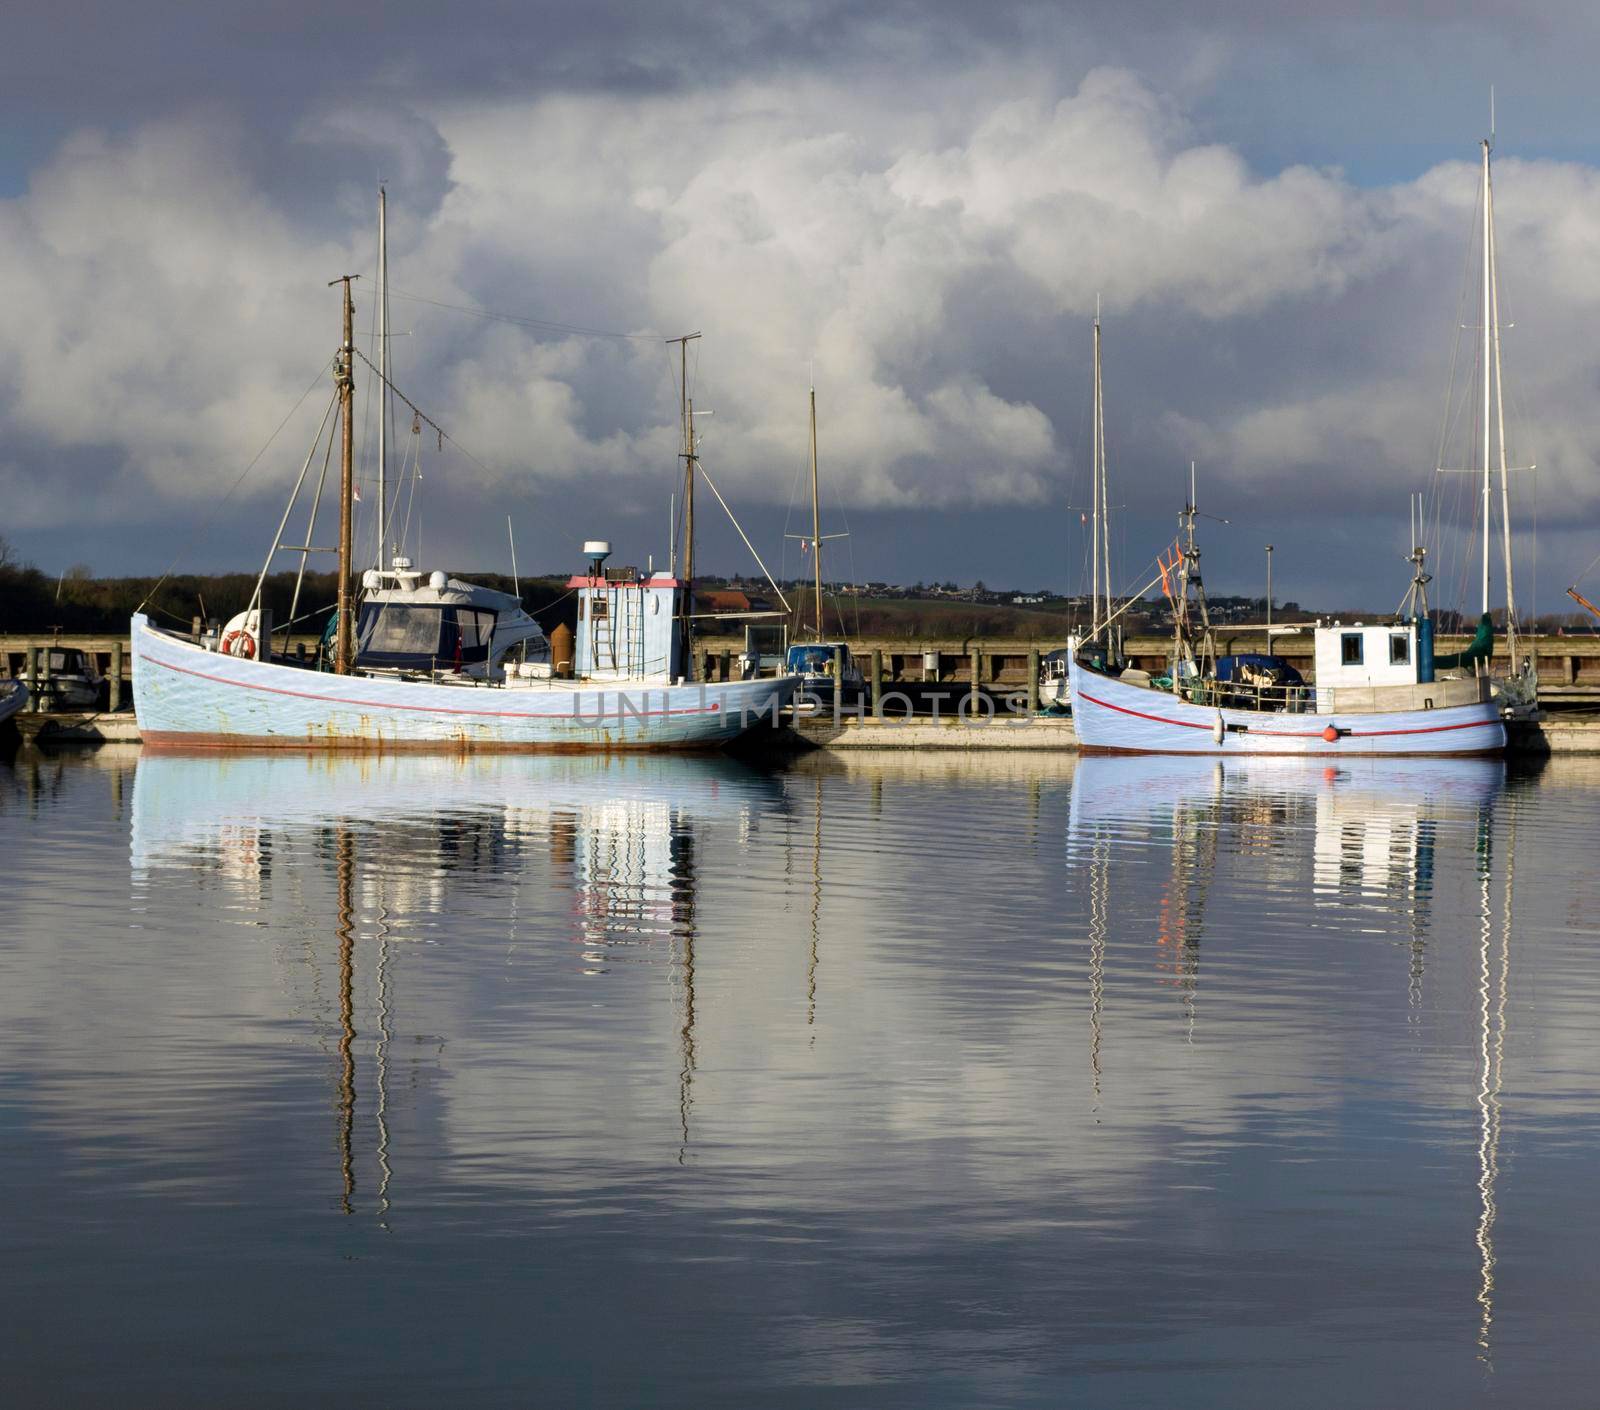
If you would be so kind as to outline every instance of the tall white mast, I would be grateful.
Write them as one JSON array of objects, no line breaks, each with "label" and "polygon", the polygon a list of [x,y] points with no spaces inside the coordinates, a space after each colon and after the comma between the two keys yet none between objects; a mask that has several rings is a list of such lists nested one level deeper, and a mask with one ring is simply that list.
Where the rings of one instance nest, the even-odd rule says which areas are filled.
[{"label": "tall white mast", "polygon": [[1502,518],[1503,562],[1507,603],[1507,639],[1513,667],[1516,650],[1515,605],[1512,563],[1511,524],[1509,489],[1509,470],[1504,421],[1503,384],[1498,296],[1497,260],[1492,213],[1492,183],[1488,190],[1489,207],[1491,214],[1487,255],[1491,278],[1491,320],[1493,332],[1494,375]]},{"label": "tall white mast", "polygon": [[386,470],[387,428],[390,399],[388,393],[389,371],[388,298],[386,232],[386,190],[380,184],[378,228],[378,281],[377,308],[379,365],[380,377],[378,421],[377,480],[377,566],[381,571],[387,564]]},{"label": "tall white mast", "polygon": [[1091,521],[1092,550],[1091,603],[1091,640],[1097,638],[1101,619],[1101,548],[1100,515],[1101,498],[1100,485],[1099,411],[1101,386],[1100,327],[1097,300],[1097,309],[1093,327],[1093,375]]},{"label": "tall white mast", "polygon": [[1483,532],[1481,611],[1486,614],[1490,611],[1491,509],[1491,378],[1493,349],[1491,272],[1492,268],[1492,247],[1490,193],[1490,139],[1482,140],[1483,275],[1482,286],[1482,447],[1483,469],[1481,496],[1482,534]]}]

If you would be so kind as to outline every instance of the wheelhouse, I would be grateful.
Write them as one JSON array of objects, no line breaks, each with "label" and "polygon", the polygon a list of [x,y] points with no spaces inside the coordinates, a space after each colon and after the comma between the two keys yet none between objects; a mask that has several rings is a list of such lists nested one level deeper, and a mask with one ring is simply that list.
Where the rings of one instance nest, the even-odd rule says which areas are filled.
[{"label": "wheelhouse", "polygon": [[493,610],[457,605],[368,600],[361,605],[357,628],[357,664],[362,667],[401,670],[463,669],[486,664],[490,658],[497,616]]}]

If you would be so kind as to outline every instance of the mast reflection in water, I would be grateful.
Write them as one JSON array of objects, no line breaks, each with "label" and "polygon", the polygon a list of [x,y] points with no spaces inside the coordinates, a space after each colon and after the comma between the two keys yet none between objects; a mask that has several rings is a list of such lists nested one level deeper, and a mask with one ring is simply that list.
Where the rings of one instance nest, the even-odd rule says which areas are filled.
[{"label": "mast reflection in water", "polygon": [[1588,1168],[1600,1154],[1600,974],[1593,965],[1595,886],[1580,842],[1600,821],[1600,777],[1565,765],[1509,781],[1500,764],[1011,758],[810,758],[776,773],[723,760],[144,758],[25,759],[0,778],[0,844],[14,860],[0,991],[0,1094],[12,1387],[33,1404],[171,1399],[168,1364],[148,1354],[181,1325],[187,1398],[214,1403],[336,1395],[410,1402],[1055,1404],[1300,1403],[1568,1404],[1599,1370],[1581,1289],[1593,1263]]}]

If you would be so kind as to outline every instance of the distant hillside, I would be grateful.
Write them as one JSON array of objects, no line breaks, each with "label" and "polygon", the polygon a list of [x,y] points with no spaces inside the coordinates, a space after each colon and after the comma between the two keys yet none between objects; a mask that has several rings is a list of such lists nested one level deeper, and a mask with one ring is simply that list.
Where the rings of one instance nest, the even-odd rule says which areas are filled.
[{"label": "distant hillside", "polygon": [[[224,621],[247,606],[255,586],[256,574],[178,575],[168,579],[152,597],[157,577],[95,578],[82,571],[68,573],[58,581],[29,566],[0,564],[0,633],[39,634],[58,626],[68,633],[125,634],[130,615],[149,597],[148,611],[159,623],[187,625],[196,614]],[[549,630],[559,621],[575,622],[575,600],[566,596],[565,578],[522,578],[519,591],[524,605]],[[336,590],[335,573],[307,572],[300,591],[298,631],[320,631],[333,607]],[[262,594],[277,626],[285,626],[294,594],[294,572],[269,574]],[[513,580],[501,574],[463,573],[451,574],[510,594]]]}]

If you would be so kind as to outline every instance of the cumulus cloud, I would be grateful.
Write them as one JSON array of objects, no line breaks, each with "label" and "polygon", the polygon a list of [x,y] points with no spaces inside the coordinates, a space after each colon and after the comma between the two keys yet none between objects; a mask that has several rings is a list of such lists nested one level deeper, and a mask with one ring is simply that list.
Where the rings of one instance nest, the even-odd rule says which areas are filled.
[{"label": "cumulus cloud", "polygon": [[[1475,196],[1471,163],[1447,163],[1406,182],[1360,188],[1337,171],[1294,165],[1266,172],[1211,139],[1174,93],[1127,69],[1102,67],[1065,92],[1018,58],[1012,85],[997,82],[995,62],[936,121],[882,93],[810,73],[746,78],[692,92],[560,91],[483,101],[436,97],[400,114],[332,103],[300,116],[289,148],[311,164],[352,151],[394,176],[391,211],[397,380],[474,452],[473,491],[514,497],[560,489],[597,507],[665,498],[676,475],[677,393],[665,337],[700,329],[693,384],[718,482],[745,504],[782,503],[806,446],[805,386],[815,377],[828,475],[848,505],[884,509],[1060,504],[1083,450],[1086,320],[1102,299],[1118,354],[1110,415],[1121,493],[1130,500],[1194,455],[1224,487],[1293,486],[1296,503],[1375,511],[1431,468],[1455,294]],[[75,464],[168,512],[232,479],[317,375],[337,332],[330,276],[371,269],[370,184],[344,176],[315,211],[264,176],[249,132],[209,114],[71,135],[1,208],[0,420],[33,445],[81,453]],[[1583,330],[1600,291],[1589,250],[1600,227],[1600,172],[1577,163],[1506,161],[1498,190],[1517,422],[1548,483],[1592,512],[1596,470],[1583,415],[1598,369]],[[540,324],[481,321],[440,304],[536,315]],[[43,488],[13,522],[49,522]],[[283,480],[296,456],[286,447],[266,476]]]}]

